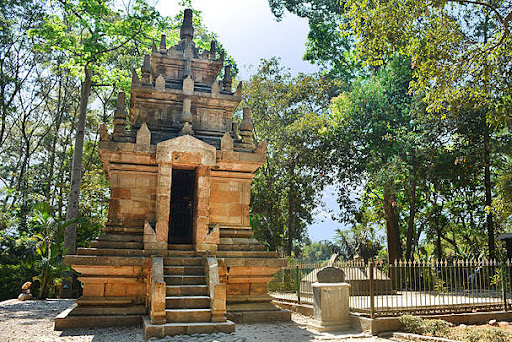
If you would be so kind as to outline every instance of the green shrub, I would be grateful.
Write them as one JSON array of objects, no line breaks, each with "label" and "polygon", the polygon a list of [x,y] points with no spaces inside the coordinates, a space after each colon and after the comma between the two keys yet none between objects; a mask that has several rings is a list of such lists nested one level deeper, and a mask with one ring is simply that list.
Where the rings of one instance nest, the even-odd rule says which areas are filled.
[{"label": "green shrub", "polygon": [[446,321],[439,319],[428,319],[423,321],[424,327],[424,332],[425,334],[439,337],[445,337],[449,334],[449,329],[452,325],[452,324]]},{"label": "green shrub", "polygon": [[422,318],[410,315],[404,315],[399,318],[400,323],[403,325],[405,333],[406,332],[423,335],[423,334],[440,337],[445,337],[449,333],[449,329],[452,324],[446,321],[438,319],[422,319]]},{"label": "green shrub", "polygon": [[464,342],[507,342],[512,341],[512,333],[496,328],[486,327],[484,328],[479,328],[470,330],[466,330],[461,337]]},{"label": "green shrub", "polygon": [[[21,287],[24,283],[28,281],[32,281],[33,277],[38,273],[22,264],[14,265],[4,264],[0,264],[0,301],[15,298],[21,293]],[[37,291],[36,285],[30,290],[38,292]]]},{"label": "green shrub", "polygon": [[422,318],[410,315],[404,315],[399,318],[400,323],[403,325],[404,329],[405,332],[417,334],[423,334],[425,330],[425,328],[424,323]]}]

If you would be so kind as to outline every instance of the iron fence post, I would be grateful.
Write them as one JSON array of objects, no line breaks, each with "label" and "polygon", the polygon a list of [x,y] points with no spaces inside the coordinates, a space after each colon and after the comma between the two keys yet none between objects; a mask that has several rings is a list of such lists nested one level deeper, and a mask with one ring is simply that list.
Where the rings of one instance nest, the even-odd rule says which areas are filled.
[{"label": "iron fence post", "polygon": [[507,295],[506,290],[507,292],[506,283],[506,277],[505,264],[503,263],[501,263],[501,271],[502,291],[503,303],[504,307],[504,311],[507,311]]},{"label": "iron fence post", "polygon": [[370,288],[370,302],[371,318],[373,319],[375,316],[375,309],[374,296],[375,292],[374,275],[374,262],[370,262],[369,265]]},{"label": "iron fence post", "polygon": [[300,268],[298,263],[296,266],[296,292],[299,305],[301,303],[300,292]]}]

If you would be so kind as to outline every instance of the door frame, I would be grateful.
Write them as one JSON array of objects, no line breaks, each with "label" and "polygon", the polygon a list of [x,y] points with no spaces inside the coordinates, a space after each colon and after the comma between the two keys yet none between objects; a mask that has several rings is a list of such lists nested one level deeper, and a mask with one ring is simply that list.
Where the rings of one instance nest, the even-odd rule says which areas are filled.
[{"label": "door frame", "polygon": [[190,135],[185,135],[156,144],[156,161],[158,165],[158,170],[156,208],[156,238],[160,245],[159,249],[168,249],[168,238],[172,176],[172,169],[195,169],[195,195],[193,221],[193,244],[196,251],[215,251],[219,242],[219,230],[209,231],[210,177],[211,169],[216,166],[216,148]]}]

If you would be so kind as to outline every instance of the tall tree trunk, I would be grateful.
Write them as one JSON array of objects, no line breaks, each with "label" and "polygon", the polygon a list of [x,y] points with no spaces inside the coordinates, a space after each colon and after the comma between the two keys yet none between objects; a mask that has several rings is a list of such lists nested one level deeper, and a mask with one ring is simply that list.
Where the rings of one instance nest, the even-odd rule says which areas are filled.
[{"label": "tall tree trunk", "polygon": [[486,221],[488,237],[489,256],[492,260],[495,256],[495,249],[494,226],[492,209],[492,197],[490,171],[490,134],[489,127],[486,122],[486,127],[484,135],[484,175],[485,197],[485,204],[487,209]]},{"label": "tall tree trunk", "polygon": [[288,232],[286,241],[285,246],[285,253],[287,256],[291,256],[293,249],[293,242],[296,233],[295,228],[295,222],[294,218],[295,210],[295,198],[293,180],[294,170],[295,164],[293,161],[290,167],[288,199]]},{"label": "tall tree trunk", "polygon": [[434,216],[436,220],[435,224],[436,232],[436,252],[438,260],[441,260],[443,256],[442,249],[441,237],[441,233],[442,235],[439,223],[439,215]]},{"label": "tall tree trunk", "polygon": [[[79,111],[78,122],[76,127],[76,131],[74,151],[72,163],[70,191],[67,206],[66,219],[67,221],[74,220],[78,217],[78,211],[81,177],[82,172],[81,168],[83,157],[84,133],[88,101],[91,88],[92,71],[85,65],[85,78],[82,84],[81,89],[80,106]],[[76,254],[76,223],[72,223],[66,227],[65,232],[63,247],[64,254]]]},{"label": "tall tree trunk", "polygon": [[409,203],[410,207],[408,225],[407,239],[406,246],[406,260],[411,260],[412,255],[414,238],[415,234],[414,229],[414,224],[416,209],[415,207],[416,203],[416,180],[417,179],[413,178],[411,186],[411,191]]},{"label": "tall tree trunk", "polygon": [[293,241],[295,233],[293,215],[294,217],[294,197],[292,187],[290,183],[290,188],[288,194],[288,229],[286,241],[285,246],[285,255],[290,256],[291,256],[293,248]]},{"label": "tall tree trunk", "polygon": [[387,244],[388,250],[388,262],[392,263],[396,260],[400,260],[401,256],[400,236],[399,227],[398,215],[397,211],[395,195],[387,184],[386,186],[385,184],[383,193],[384,201],[384,208],[386,223]]},{"label": "tall tree trunk", "polygon": [[55,167],[56,145],[57,145],[58,135],[60,129],[62,117],[62,113],[64,105],[62,103],[62,77],[63,76],[59,75],[59,86],[57,103],[56,116],[53,126],[54,129],[52,143],[49,153],[50,153],[48,162],[49,166],[48,174],[47,176],[46,195],[50,205],[53,205],[53,201],[55,196],[51,196],[51,192]]},{"label": "tall tree trunk", "polygon": [[[490,129],[486,119],[486,111],[482,111],[485,126],[484,137],[484,176],[485,198],[486,209],[488,209],[486,217],[486,221],[488,237],[489,256],[492,260],[495,256],[495,247],[494,230],[493,215],[491,210],[492,206],[491,180],[490,177]],[[485,14],[483,29],[484,39],[484,44],[486,44],[488,40],[489,20],[489,15]],[[485,61],[485,78],[487,81],[488,71],[488,66]],[[488,93],[488,82],[485,82],[485,92]]]}]

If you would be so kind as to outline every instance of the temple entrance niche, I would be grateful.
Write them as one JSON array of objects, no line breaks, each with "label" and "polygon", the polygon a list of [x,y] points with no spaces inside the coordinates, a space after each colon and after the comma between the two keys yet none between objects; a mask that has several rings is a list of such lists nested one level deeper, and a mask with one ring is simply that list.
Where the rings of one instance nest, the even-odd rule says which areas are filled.
[{"label": "temple entrance niche", "polygon": [[174,169],[172,173],[171,195],[170,202],[169,230],[168,243],[171,244],[192,244],[193,240],[193,216],[194,210],[195,184],[195,170],[186,170]]}]

